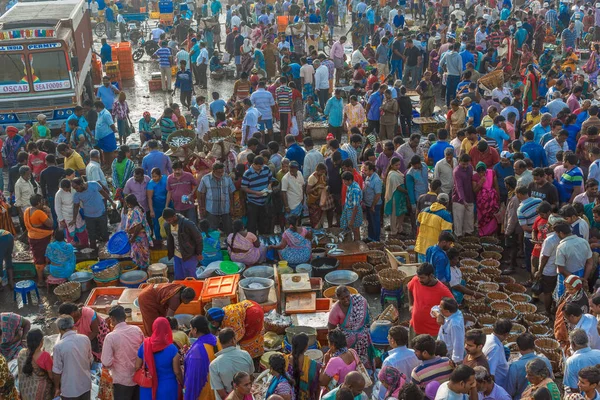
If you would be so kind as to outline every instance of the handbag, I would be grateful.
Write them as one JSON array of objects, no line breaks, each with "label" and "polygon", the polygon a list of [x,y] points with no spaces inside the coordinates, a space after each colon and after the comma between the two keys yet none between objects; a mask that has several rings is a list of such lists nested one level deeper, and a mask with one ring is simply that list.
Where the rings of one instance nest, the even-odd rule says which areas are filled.
[{"label": "handbag", "polygon": [[116,224],[121,222],[121,218],[120,214],[117,210],[113,209],[111,209],[110,211],[109,209],[107,216],[108,216],[109,224]]},{"label": "handbag", "polygon": [[153,378],[147,367],[145,362],[143,359],[143,366],[134,373],[133,380],[136,384],[142,388],[152,388],[152,382]]},{"label": "handbag", "polygon": [[356,371],[357,371],[362,375],[364,380],[365,380],[365,388],[369,387],[373,385],[373,382],[370,376],[365,367],[358,357],[357,353],[353,349],[349,349],[352,353],[356,363]]}]

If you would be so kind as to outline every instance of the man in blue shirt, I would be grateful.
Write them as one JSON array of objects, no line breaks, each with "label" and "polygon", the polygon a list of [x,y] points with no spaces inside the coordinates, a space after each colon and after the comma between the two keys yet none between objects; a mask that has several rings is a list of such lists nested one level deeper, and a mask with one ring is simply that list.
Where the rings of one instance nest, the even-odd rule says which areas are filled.
[{"label": "man in blue shirt", "polygon": [[300,77],[300,70],[301,66],[297,63],[291,63],[283,67],[283,71],[284,75],[288,77],[288,81],[292,81],[293,80],[295,82],[296,88],[302,88]]},{"label": "man in blue shirt", "polygon": [[445,148],[454,148],[451,144],[447,142],[448,135],[448,131],[445,129],[439,129],[437,135],[437,140],[434,144],[430,146],[427,157],[429,164],[435,166],[437,162],[445,158]]},{"label": "man in blue shirt", "polygon": [[111,113],[115,99],[115,95],[119,93],[119,89],[114,85],[112,85],[108,76],[104,76],[102,80],[103,83],[104,84],[97,89],[96,97],[100,99],[104,105],[105,108]]},{"label": "man in blue shirt", "polygon": [[526,376],[526,365],[532,360],[537,359],[545,363],[550,373],[550,379],[554,375],[550,361],[543,354],[537,355],[535,352],[535,338],[531,333],[527,332],[518,336],[516,341],[519,352],[521,354],[520,358],[509,363],[509,368],[505,388],[508,394],[514,399],[520,399],[524,391],[529,383]]},{"label": "man in blue shirt", "polygon": [[200,46],[196,38],[192,38],[192,46],[189,52],[190,60],[192,65],[191,66],[194,76],[195,81],[194,85],[199,85],[199,77],[200,69],[199,71],[199,66],[197,64],[197,60],[200,54]]},{"label": "man in blue shirt", "polygon": [[[268,231],[268,218],[265,218],[266,212],[265,204],[267,195],[266,190],[270,187],[273,177],[270,169],[265,164],[263,156],[256,156],[251,166],[244,173],[242,179],[241,187],[247,196],[247,230],[255,234],[260,233],[265,235]],[[234,230],[237,229],[234,222]]]},{"label": "man in blue shirt", "polygon": [[103,66],[106,62],[112,62],[112,49],[105,38],[102,38],[101,41],[102,44],[100,52],[101,62]]},{"label": "man in blue shirt", "polygon": [[114,158],[114,153],[117,148],[116,137],[117,130],[111,113],[106,109],[102,101],[96,101],[94,105],[98,114],[95,131],[96,147],[104,152],[104,156],[105,165],[112,165],[112,161]]},{"label": "man in blue shirt", "polygon": [[462,66],[463,72],[466,68],[466,64],[470,62],[470,63],[475,64],[475,59],[473,54],[471,52],[475,50],[474,45],[470,44],[468,44],[465,50],[462,51],[458,54],[461,56],[462,60]]},{"label": "man in blue shirt", "polygon": [[510,141],[510,137],[504,130],[501,126],[505,121],[505,117],[499,115],[494,118],[493,125],[486,129],[486,136],[496,141],[498,150],[502,151],[504,145],[504,141],[506,140]]},{"label": "man in blue shirt", "polygon": [[521,48],[524,43],[526,42],[528,35],[528,33],[526,29],[522,27],[522,22],[518,21],[516,24],[517,30],[515,34],[515,38],[517,43],[517,48]]},{"label": "man in blue shirt", "polygon": [[565,51],[569,48],[571,48],[575,49],[576,42],[577,38],[577,34],[575,30],[575,26],[573,22],[569,23],[569,24],[568,28],[564,29],[561,35],[563,52],[567,52]]},{"label": "man in blue shirt", "polygon": [[467,107],[467,113],[468,125],[471,125],[478,128],[481,123],[482,115],[483,111],[481,105],[477,102],[472,102],[472,99],[469,97],[464,97],[462,101],[462,106]]},{"label": "man in blue shirt", "polygon": [[193,91],[193,79],[192,72],[186,68],[186,61],[181,59],[180,64],[180,69],[176,75],[176,79],[173,91],[173,96],[178,87],[180,91],[180,100],[181,104],[185,106],[189,111],[191,106],[191,99]]},{"label": "man in blue shirt", "polygon": [[536,143],[540,143],[543,136],[551,131],[551,127],[552,115],[549,113],[544,113],[541,117],[540,122],[533,127],[532,130],[534,134],[534,139],[532,140]]},{"label": "man in blue shirt", "polygon": [[446,231],[442,231],[439,236],[437,244],[428,248],[425,255],[426,261],[434,266],[435,272],[435,277],[443,283],[449,283],[451,278],[450,266],[450,262],[445,252],[450,249],[454,242],[453,234]]},{"label": "man in blue shirt", "polygon": [[566,388],[570,388],[574,393],[578,393],[578,372],[582,369],[589,366],[594,366],[600,363],[600,350],[596,349],[591,349],[589,346],[589,341],[587,333],[582,329],[575,329],[569,333],[569,339],[572,355],[566,359],[565,366],[563,383]]},{"label": "man in blue shirt", "polygon": [[111,6],[109,4],[105,9],[105,18],[106,22],[107,34],[108,39],[114,39],[115,37],[115,19],[114,12]]},{"label": "man in blue shirt", "polygon": [[97,182],[92,181],[84,182],[82,178],[75,178],[72,182],[72,186],[76,193],[73,196],[73,200],[74,208],[72,221],[75,221],[81,206],[85,209],[85,220],[89,238],[90,248],[97,249],[96,244],[97,239],[104,241],[108,241],[108,223],[104,201],[106,200],[110,202],[114,210],[115,204],[103,187]]},{"label": "man in blue shirt", "polygon": [[148,143],[149,153],[143,158],[142,163],[142,167],[146,176],[151,176],[151,171],[155,168],[159,168],[162,175],[167,175],[173,173],[172,164],[170,157],[166,155],[161,151],[158,150],[158,142],[155,140],[149,140]]},{"label": "man in blue shirt", "polygon": [[306,153],[304,149],[297,143],[294,136],[289,134],[285,136],[285,144],[287,148],[286,152],[285,157],[291,161],[296,161],[299,165],[301,172],[302,170]]},{"label": "man in blue shirt", "polygon": [[272,94],[265,89],[266,84],[264,80],[260,80],[258,84],[258,88],[255,92],[251,94],[250,99],[255,108],[260,112],[261,118],[259,122],[259,127],[262,131],[266,129],[270,137],[273,133],[273,113],[275,109],[275,101]]},{"label": "man in blue shirt", "polygon": [[374,163],[369,160],[362,165],[362,171],[366,177],[363,189],[363,200],[367,217],[368,225],[368,240],[373,241],[380,241],[381,225],[381,213],[383,184],[381,179],[376,172],[376,167]]},{"label": "man in blue shirt", "polygon": [[222,99],[220,99],[220,96],[218,92],[213,92],[212,95],[213,100],[210,104],[209,106],[210,114],[213,118],[216,118],[216,114],[219,112],[225,112],[227,107],[227,103]]},{"label": "man in blue shirt", "polygon": [[342,125],[343,119],[343,101],[341,97],[341,89],[335,89],[334,96],[329,99],[326,104],[324,111],[324,115],[328,117],[329,127],[329,132],[333,133],[338,141],[340,143],[343,129]]},{"label": "man in blue shirt", "polygon": [[385,90],[387,90],[387,85],[379,85],[379,83],[375,83],[373,86],[373,91],[371,95],[368,100],[366,108],[367,114],[367,119],[368,123],[367,132],[373,132],[374,129],[379,134],[380,126],[380,107],[382,104],[384,97]]},{"label": "man in blue shirt", "polygon": [[521,152],[528,154],[533,163],[535,168],[540,167],[544,167],[548,166],[546,153],[543,147],[539,144],[534,141],[534,135],[532,131],[526,131],[523,136],[525,142],[521,148]]}]

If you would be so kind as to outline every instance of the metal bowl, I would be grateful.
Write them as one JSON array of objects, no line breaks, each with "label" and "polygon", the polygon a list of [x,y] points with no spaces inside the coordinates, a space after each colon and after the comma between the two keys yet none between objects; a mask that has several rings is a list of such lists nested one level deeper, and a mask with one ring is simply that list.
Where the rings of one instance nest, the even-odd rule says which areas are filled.
[{"label": "metal bowl", "polygon": [[93,282],[93,274],[90,272],[75,272],[69,277],[69,281],[76,281],[80,283],[82,292],[91,290],[93,285],[92,280]]},{"label": "metal bowl", "polygon": [[354,284],[359,278],[358,274],[352,271],[346,270],[337,270],[329,273],[325,276],[325,280],[329,285],[334,286],[339,286],[343,285],[346,286],[350,286]]},{"label": "metal bowl", "polygon": [[243,278],[251,278],[255,277],[272,279],[274,276],[274,268],[270,266],[266,265],[259,266],[255,266],[247,269],[243,272]]}]

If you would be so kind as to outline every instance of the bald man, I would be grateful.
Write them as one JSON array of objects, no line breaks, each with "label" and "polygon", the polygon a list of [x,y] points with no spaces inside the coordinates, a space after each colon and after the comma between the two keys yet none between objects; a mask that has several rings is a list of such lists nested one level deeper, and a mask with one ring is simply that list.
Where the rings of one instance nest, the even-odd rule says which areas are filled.
[{"label": "bald man", "polygon": [[322,397],[322,400],[335,400],[337,393],[340,387],[347,388],[351,390],[354,396],[354,400],[368,400],[368,397],[363,391],[365,387],[365,381],[363,377],[360,373],[356,371],[352,371],[345,376],[344,382],[341,386],[332,390]]}]

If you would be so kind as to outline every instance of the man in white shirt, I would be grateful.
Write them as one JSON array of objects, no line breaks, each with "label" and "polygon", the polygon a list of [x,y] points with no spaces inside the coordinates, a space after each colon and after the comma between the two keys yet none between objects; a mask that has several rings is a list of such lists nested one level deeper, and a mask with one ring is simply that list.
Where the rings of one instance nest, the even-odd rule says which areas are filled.
[{"label": "man in white shirt", "polygon": [[286,217],[293,216],[298,217],[302,215],[303,207],[304,189],[304,179],[301,172],[299,170],[299,165],[297,161],[291,161],[290,163],[289,172],[283,176],[281,184],[281,190],[283,194],[282,199],[283,199],[285,212]]},{"label": "man in white shirt", "polygon": [[88,2],[88,7],[90,11],[92,17],[96,18],[98,16],[99,6],[96,0],[92,0],[89,4]]},{"label": "man in white shirt", "polygon": [[237,12],[233,12],[232,14],[231,21],[231,25],[232,29],[239,28],[241,24],[241,20]]},{"label": "man in white shirt", "polygon": [[315,73],[314,77],[315,81],[315,91],[317,94],[321,108],[324,110],[328,99],[329,99],[329,73],[328,69],[325,65],[321,65],[320,60],[316,60],[313,62],[313,66],[315,69]]},{"label": "man in white shirt", "polygon": [[181,60],[186,62],[186,66],[191,66],[190,57],[189,53],[186,49],[185,47],[181,47],[181,49],[177,52],[176,57],[177,61],[177,65],[180,65]]},{"label": "man in white shirt", "polygon": [[468,400],[471,392],[476,386],[475,373],[474,369],[466,365],[460,365],[451,373],[449,381],[442,383],[439,387],[434,400]]},{"label": "man in white shirt", "polygon": [[449,147],[444,150],[444,158],[436,163],[434,170],[433,178],[438,179],[442,182],[441,191],[451,196],[453,185],[453,172],[454,168],[458,165],[458,161],[454,156],[454,147]]},{"label": "man in white shirt", "polygon": [[480,27],[480,29],[476,32],[475,37],[475,45],[477,46],[481,46],[485,52],[486,46],[487,34],[485,31],[486,27],[483,23]]},{"label": "man in white shirt", "polygon": [[324,158],[320,151],[314,148],[314,143],[312,137],[306,137],[303,142],[306,152],[303,165],[303,174],[306,178],[306,180],[315,172],[316,168],[319,163],[324,163]]},{"label": "man in white shirt", "polygon": [[106,189],[108,186],[106,178],[101,168],[100,163],[100,152],[95,149],[90,151],[90,161],[86,167],[86,177],[88,181],[95,181],[102,185]]},{"label": "man in white shirt", "polygon": [[363,46],[359,46],[351,55],[351,65],[354,66],[359,63],[363,69],[368,63],[368,62],[362,53],[362,51],[364,48]]},{"label": "man in white shirt", "polygon": [[302,65],[300,69],[300,75],[302,86],[301,88],[297,88],[302,92],[304,85],[310,84],[312,89],[313,87],[315,70],[313,66],[307,63],[306,59],[304,56],[301,60]]},{"label": "man in white shirt", "polygon": [[442,321],[437,339],[446,343],[449,358],[454,362],[458,364],[462,362],[464,357],[465,330],[464,323],[463,314],[458,308],[458,304],[455,299],[447,297],[440,302],[440,314],[438,317],[438,324]]},{"label": "man in white shirt", "polygon": [[513,325],[511,321],[507,319],[500,319],[495,322],[492,334],[487,335],[485,344],[483,348],[483,353],[487,356],[490,372],[494,377],[496,383],[502,387],[504,387],[508,372],[509,366],[505,355],[503,342],[509,335]]},{"label": "man in white shirt", "polygon": [[568,324],[569,330],[580,329],[584,330],[588,337],[590,348],[600,350],[600,336],[597,327],[597,320],[592,314],[583,313],[581,306],[576,303],[569,302],[565,305],[564,312],[565,318]]},{"label": "man in white shirt", "polygon": [[163,26],[164,25],[160,24],[158,26],[151,31],[151,39],[156,42],[159,43],[161,35],[165,34],[165,31],[163,30]]}]

